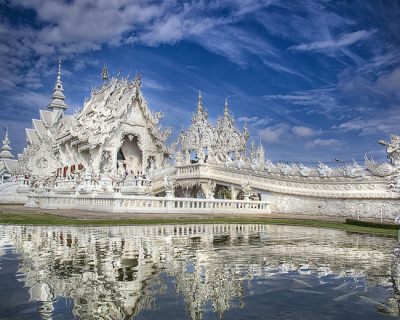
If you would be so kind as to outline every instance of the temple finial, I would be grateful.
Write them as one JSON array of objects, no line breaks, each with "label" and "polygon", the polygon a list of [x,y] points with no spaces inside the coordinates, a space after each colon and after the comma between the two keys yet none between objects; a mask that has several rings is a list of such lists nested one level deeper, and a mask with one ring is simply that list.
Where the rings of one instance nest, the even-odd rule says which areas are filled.
[{"label": "temple finial", "polygon": [[58,64],[58,68],[57,77],[55,85],[53,89],[52,99],[49,105],[48,104],[48,108],[53,110],[54,111],[62,111],[62,112],[68,108],[64,101],[65,97],[63,93],[63,87],[61,77],[61,66],[62,62],[59,58]]},{"label": "temple finial", "polygon": [[137,72],[134,80],[134,85],[138,88],[140,89],[142,85],[141,78],[141,73]]},{"label": "temple finial", "polygon": [[225,100],[224,111],[224,115],[227,115],[229,111],[228,108],[228,97],[226,97]]},{"label": "temple finial", "polygon": [[62,62],[61,57],[58,62],[58,72],[57,76],[59,81],[61,81],[61,68]]},{"label": "temple finial", "polygon": [[202,95],[200,90],[199,89],[198,96],[198,106],[197,104],[198,109],[202,109],[203,108]]},{"label": "temple finial", "polygon": [[107,66],[104,64],[101,75],[102,77],[103,82],[107,82],[109,79],[109,74]]}]

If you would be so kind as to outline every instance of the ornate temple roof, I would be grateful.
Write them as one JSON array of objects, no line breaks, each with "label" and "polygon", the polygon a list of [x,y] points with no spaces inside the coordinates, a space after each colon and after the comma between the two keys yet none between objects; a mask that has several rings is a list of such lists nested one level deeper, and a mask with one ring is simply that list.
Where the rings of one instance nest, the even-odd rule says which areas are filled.
[{"label": "ornate temple roof", "polygon": [[86,143],[91,146],[100,145],[104,144],[111,134],[124,123],[129,123],[136,126],[145,126],[149,128],[151,134],[158,143],[159,147],[164,149],[166,140],[169,134],[169,130],[161,131],[158,127],[159,120],[163,117],[160,112],[152,113],[141,91],[141,82],[140,75],[132,81],[125,79],[121,79],[113,78],[104,82],[102,87],[92,91],[90,99],[85,102],[83,108],[71,118],[65,117],[62,121],[60,132],[56,135],[57,140],[61,140],[77,139],[82,143]]},{"label": "ornate temple roof", "polygon": [[[98,89],[92,90],[90,99],[86,100],[81,110],[73,115],[65,115],[63,111],[67,109],[61,77],[61,61],[59,61],[57,76],[50,103],[47,107],[51,110],[40,110],[40,119],[32,119],[32,128],[25,128],[28,145],[36,144],[48,136],[52,136],[57,143],[62,143],[69,140],[74,140],[79,146],[87,147],[104,144],[112,131],[119,127],[124,123],[128,123],[128,115],[131,123],[133,117],[144,126],[148,127],[159,148],[166,151],[165,142],[171,130],[162,130],[157,126],[162,116],[161,112],[152,113],[141,91],[141,80],[139,75],[132,82],[127,79],[109,78],[108,69],[104,66],[102,72],[103,85]],[[130,111],[137,106],[133,115]]]}]

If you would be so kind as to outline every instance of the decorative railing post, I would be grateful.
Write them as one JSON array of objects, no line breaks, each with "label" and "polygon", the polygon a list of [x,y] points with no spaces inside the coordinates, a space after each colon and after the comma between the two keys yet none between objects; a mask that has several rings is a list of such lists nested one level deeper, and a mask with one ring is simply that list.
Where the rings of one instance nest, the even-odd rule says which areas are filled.
[{"label": "decorative railing post", "polygon": [[165,176],[163,182],[166,194],[167,202],[166,204],[168,209],[170,209],[174,208],[174,202],[173,197],[174,199],[175,186],[176,178],[172,176]]},{"label": "decorative railing post", "polygon": [[121,211],[122,207],[122,204],[123,202],[121,197],[117,196],[116,198],[112,199],[113,203],[113,207],[114,211],[118,211],[117,212]]}]

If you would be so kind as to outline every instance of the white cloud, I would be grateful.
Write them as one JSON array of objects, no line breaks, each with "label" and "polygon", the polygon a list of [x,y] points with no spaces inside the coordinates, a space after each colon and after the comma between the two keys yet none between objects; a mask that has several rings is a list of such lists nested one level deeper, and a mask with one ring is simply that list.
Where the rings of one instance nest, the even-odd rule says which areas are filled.
[{"label": "white cloud", "polygon": [[336,148],[342,145],[343,143],[340,141],[336,139],[315,139],[315,140],[307,142],[304,146],[308,149],[318,147],[327,147]]},{"label": "white cloud", "polygon": [[396,133],[399,131],[400,115],[400,106],[395,106],[387,110],[380,112],[374,111],[372,115],[368,114],[363,117],[359,117],[346,122],[341,123],[337,128],[343,132],[349,132],[353,131],[358,133],[360,136],[380,134],[385,134]]},{"label": "white cloud", "polygon": [[[67,54],[92,50],[96,50],[104,44],[112,44],[117,45],[124,43],[140,42],[149,45],[156,45],[164,43],[172,43],[184,39],[194,40],[205,44],[207,48],[215,52],[217,48],[212,40],[207,39],[213,37],[209,32],[215,32],[217,38],[223,31],[228,33],[237,31],[241,43],[247,51],[271,50],[263,39],[256,39],[238,30],[219,30],[225,26],[238,21],[248,14],[268,5],[270,1],[264,1],[251,0],[243,2],[238,1],[182,3],[178,1],[164,1],[158,4],[145,1],[107,0],[77,0],[69,2],[57,2],[50,0],[13,0],[10,5],[23,7],[35,11],[40,22],[45,25],[40,29],[27,28],[28,32],[33,32],[35,40],[31,47],[39,54],[52,54],[56,51]],[[229,53],[229,49],[222,48],[217,52],[222,53]],[[220,10],[225,10],[225,14],[221,15]]]},{"label": "white cloud", "polygon": [[288,131],[289,127],[287,124],[282,123],[272,127],[267,127],[258,131],[258,136],[263,142],[270,143],[275,143],[280,142],[281,139],[284,134],[284,133]]},{"label": "white cloud", "polygon": [[377,88],[378,88],[385,91],[386,92],[398,94],[400,93],[400,67],[398,67],[390,72],[382,75],[379,77],[376,83]]},{"label": "white cloud", "polygon": [[296,136],[301,137],[311,137],[316,135],[320,133],[311,128],[302,126],[293,126],[291,130]]},{"label": "white cloud", "polygon": [[[5,5],[12,7],[29,9],[35,12],[35,21],[29,24],[9,22],[10,17],[1,17],[0,22],[0,77],[8,80],[0,90],[11,90],[16,86],[26,86],[30,88],[38,88],[42,85],[40,77],[59,56],[65,59],[78,54],[101,49],[104,45],[117,46],[124,44],[139,43],[150,46],[174,43],[181,40],[187,40],[196,42],[214,53],[221,55],[242,66],[246,65],[249,55],[266,57],[276,53],[266,40],[231,25],[245,18],[249,14],[269,5],[273,1],[261,1],[257,0],[239,1],[234,0],[228,1],[182,3],[178,0],[164,1],[158,4],[146,1],[109,0],[76,0],[72,1],[34,0],[12,0]],[[37,75],[35,79],[27,74],[31,70]]]},{"label": "white cloud", "polygon": [[338,39],[332,39],[320,41],[312,42],[312,43],[296,45],[289,48],[290,49],[301,51],[310,51],[317,50],[315,51],[324,50],[335,49],[351,45],[359,41],[367,38],[377,31],[375,30],[369,31],[362,30],[346,34],[341,35]]}]

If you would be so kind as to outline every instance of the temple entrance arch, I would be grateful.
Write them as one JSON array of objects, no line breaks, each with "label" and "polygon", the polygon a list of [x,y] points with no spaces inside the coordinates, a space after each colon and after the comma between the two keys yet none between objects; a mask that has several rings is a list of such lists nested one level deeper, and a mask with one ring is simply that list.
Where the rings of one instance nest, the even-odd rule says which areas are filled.
[{"label": "temple entrance arch", "polygon": [[117,152],[117,162],[123,164],[125,170],[129,173],[138,174],[142,174],[143,168],[143,153],[139,146],[139,137],[132,135],[126,135],[123,139],[122,145]]}]

